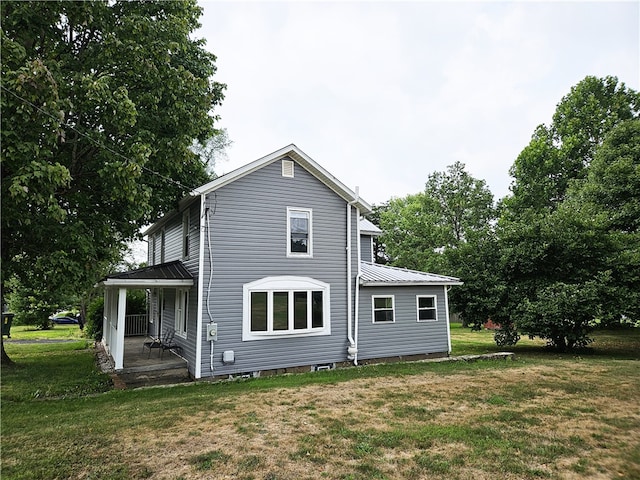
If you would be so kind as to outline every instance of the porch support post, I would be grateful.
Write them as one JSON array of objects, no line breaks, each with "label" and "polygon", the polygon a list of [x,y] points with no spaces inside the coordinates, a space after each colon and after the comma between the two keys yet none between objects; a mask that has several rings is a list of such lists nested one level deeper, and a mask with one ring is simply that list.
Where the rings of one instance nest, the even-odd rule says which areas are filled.
[{"label": "porch support post", "polygon": [[117,312],[117,332],[115,342],[117,347],[113,350],[115,354],[114,358],[115,368],[117,370],[123,369],[124,347],[125,319],[126,309],[126,288],[119,288]]},{"label": "porch support post", "polygon": [[109,338],[109,320],[111,312],[110,311],[110,288],[106,287],[104,289],[103,319],[102,338],[102,344],[106,347],[108,352]]}]

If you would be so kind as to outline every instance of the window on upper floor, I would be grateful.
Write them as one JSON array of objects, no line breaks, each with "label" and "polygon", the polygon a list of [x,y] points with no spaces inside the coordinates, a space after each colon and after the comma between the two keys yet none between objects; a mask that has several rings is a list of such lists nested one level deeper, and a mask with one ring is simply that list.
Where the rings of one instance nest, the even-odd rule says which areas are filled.
[{"label": "window on upper floor", "polygon": [[312,241],[313,239],[312,232],[312,210],[303,208],[287,207],[287,257],[313,257]]},{"label": "window on upper floor", "polygon": [[149,264],[151,265],[155,265],[156,263],[156,237],[155,235],[151,235],[149,240],[151,244],[151,254],[149,260]]},{"label": "window on upper floor", "polygon": [[182,235],[183,239],[182,252],[182,256],[184,260],[189,259],[190,251],[190,219],[189,210],[187,210],[183,212],[182,223]]},{"label": "window on upper floor", "polygon": [[437,304],[435,295],[426,295],[422,296],[417,296],[417,322],[430,321],[437,321]]},{"label": "window on upper floor", "polygon": [[284,336],[297,336],[326,335],[330,334],[330,307],[329,284],[305,277],[297,277],[283,276],[281,277],[269,277],[245,285],[243,291],[244,308],[243,317],[243,340],[254,340]]},{"label": "window on upper floor", "polygon": [[388,296],[372,296],[372,311],[373,323],[391,323],[395,322],[394,307],[394,295]]},{"label": "window on upper floor", "polygon": [[165,229],[163,226],[160,233],[160,262],[161,264],[165,263]]}]

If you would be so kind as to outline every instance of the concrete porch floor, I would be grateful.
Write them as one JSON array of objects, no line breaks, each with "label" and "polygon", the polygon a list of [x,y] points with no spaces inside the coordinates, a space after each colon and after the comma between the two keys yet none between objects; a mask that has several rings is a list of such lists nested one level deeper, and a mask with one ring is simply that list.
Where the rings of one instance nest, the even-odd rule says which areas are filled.
[{"label": "concrete porch floor", "polygon": [[187,370],[187,361],[182,358],[172,351],[165,351],[163,355],[160,349],[152,349],[150,353],[148,348],[143,350],[143,342],[150,341],[150,337],[137,336],[135,337],[125,337],[123,368],[119,373],[130,373],[167,370],[184,367]]},{"label": "concrete porch floor", "polygon": [[116,372],[113,368],[113,362],[100,345],[98,349],[98,357],[101,368],[112,376],[115,388],[124,389],[191,382],[188,370],[188,362],[171,351],[165,351],[163,356],[159,349],[153,349],[150,355],[148,349],[143,350],[142,346],[145,341],[150,341],[147,337],[125,337],[123,369]]}]

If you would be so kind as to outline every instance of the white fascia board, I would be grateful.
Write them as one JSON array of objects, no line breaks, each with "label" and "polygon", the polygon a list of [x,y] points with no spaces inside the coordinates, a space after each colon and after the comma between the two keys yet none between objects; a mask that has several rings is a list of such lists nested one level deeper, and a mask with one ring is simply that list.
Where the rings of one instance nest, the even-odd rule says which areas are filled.
[{"label": "white fascia board", "polygon": [[176,287],[176,288],[193,286],[194,283],[192,279],[185,279],[181,280],[171,279],[139,279],[135,280],[121,279],[107,279],[98,283],[97,286],[114,287],[142,288],[163,287]]},{"label": "white fascia board", "polygon": [[212,192],[283,157],[288,156],[295,160],[304,168],[313,174],[329,188],[337,194],[347,202],[355,202],[355,205],[364,213],[370,213],[372,210],[372,206],[360,198],[353,192],[296,146],[297,145],[291,144],[216,179],[192,191],[191,195],[195,196]]},{"label": "white fascia board", "polygon": [[394,282],[369,282],[363,281],[360,285],[367,287],[398,287],[421,286],[458,286],[463,285],[463,282],[427,282],[429,281],[421,282],[404,282],[400,281]]}]

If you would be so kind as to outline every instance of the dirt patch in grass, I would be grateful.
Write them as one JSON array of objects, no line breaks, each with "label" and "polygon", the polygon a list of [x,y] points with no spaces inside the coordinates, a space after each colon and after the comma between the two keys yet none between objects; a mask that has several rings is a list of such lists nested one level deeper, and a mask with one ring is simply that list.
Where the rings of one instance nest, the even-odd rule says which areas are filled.
[{"label": "dirt patch in grass", "polygon": [[554,478],[572,479],[601,478],[630,478],[640,470],[637,455],[640,438],[639,379],[610,373],[615,366],[593,363],[578,365],[565,360],[554,365],[539,365],[445,373],[428,372],[418,375],[353,380],[348,382],[236,394],[209,402],[205,396],[200,408],[165,413],[178,416],[170,427],[156,429],[152,426],[125,431],[117,442],[134,476],[140,478],[177,479],[276,479],[327,478],[336,479],[379,478],[489,479]]}]

